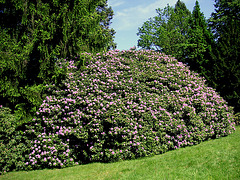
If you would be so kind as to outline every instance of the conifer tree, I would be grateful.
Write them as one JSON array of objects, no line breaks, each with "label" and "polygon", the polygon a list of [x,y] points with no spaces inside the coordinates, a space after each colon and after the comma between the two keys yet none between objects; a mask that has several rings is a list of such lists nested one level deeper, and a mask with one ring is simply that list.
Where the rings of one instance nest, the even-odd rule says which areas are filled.
[{"label": "conifer tree", "polygon": [[97,52],[107,50],[115,47],[113,40],[114,30],[110,29],[109,25],[113,15],[112,9],[107,6],[107,0],[98,0],[94,1],[84,0],[55,0],[51,1],[43,0],[0,0],[0,14],[1,24],[0,31],[1,35],[0,44],[1,42],[0,50],[1,54],[0,59],[0,101],[2,105],[6,105],[14,109],[19,109],[20,113],[25,109],[30,108],[34,112],[33,106],[35,109],[41,100],[44,85],[52,81],[52,77],[55,77],[55,61],[60,58],[74,57],[86,51],[91,52]]},{"label": "conifer tree", "polygon": [[209,84],[214,84],[211,80],[211,75],[210,71],[212,67],[214,64],[212,54],[212,47],[214,46],[214,42],[213,35],[209,28],[208,27],[203,13],[201,12],[199,3],[200,2],[196,1],[191,17],[189,21],[188,38],[188,42],[187,53],[186,62],[190,65],[191,69],[195,70],[196,71],[202,75],[207,79]]},{"label": "conifer tree", "polygon": [[219,91],[224,98],[229,102],[229,104],[235,107],[235,112],[240,112],[240,51],[240,0],[215,0],[215,12],[211,16],[209,23],[213,31],[217,45],[214,49],[215,61],[215,65],[212,72],[214,76],[214,80],[216,84],[215,88]]}]

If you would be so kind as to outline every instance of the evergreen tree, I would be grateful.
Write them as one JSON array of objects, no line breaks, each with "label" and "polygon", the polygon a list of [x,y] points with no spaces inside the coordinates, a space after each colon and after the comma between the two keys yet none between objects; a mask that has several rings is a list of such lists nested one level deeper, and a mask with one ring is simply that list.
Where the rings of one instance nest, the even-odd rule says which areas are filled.
[{"label": "evergreen tree", "polygon": [[43,0],[0,0],[0,13],[1,25],[0,32],[1,42],[0,50],[1,54],[0,65],[0,100],[1,104],[10,106],[12,109],[17,106],[21,113],[25,109],[30,108],[33,112],[40,103],[43,89],[45,84],[49,83],[55,75],[55,63],[58,58],[75,57],[85,51],[92,52],[97,52],[110,49],[115,47],[113,40],[114,30],[109,28],[109,25],[113,15],[112,9],[107,6],[107,0],[98,0],[94,1],[84,0],[66,0],[68,1],[58,0],[51,1]]},{"label": "evergreen tree", "polygon": [[213,70],[214,80],[216,83],[216,88],[221,94],[229,103],[231,105],[235,107],[235,112],[240,112],[240,61],[239,62],[240,56],[240,45],[239,47],[240,41],[240,0],[215,0],[215,11],[212,15],[210,19],[209,24],[212,28],[217,44],[216,48],[214,49],[215,61],[216,65],[215,65]]},{"label": "evergreen tree", "polygon": [[211,75],[210,71],[213,65],[214,65],[212,51],[212,47],[214,46],[214,42],[213,35],[208,26],[203,13],[200,10],[200,6],[198,1],[196,1],[191,17],[189,21],[189,28],[187,33],[188,39],[187,56],[185,61],[190,65],[191,69],[192,69],[196,71],[202,75],[207,79],[209,84],[214,84],[211,79]]},{"label": "evergreen tree", "polygon": [[209,24],[212,28],[217,44],[216,48],[214,49],[215,61],[216,64],[213,69],[214,80],[216,83],[216,88],[221,94],[229,103],[231,105],[235,107],[235,112],[240,112],[240,61],[239,62],[240,56],[240,45],[239,47],[240,41],[240,0],[215,0],[215,11],[212,15]]}]

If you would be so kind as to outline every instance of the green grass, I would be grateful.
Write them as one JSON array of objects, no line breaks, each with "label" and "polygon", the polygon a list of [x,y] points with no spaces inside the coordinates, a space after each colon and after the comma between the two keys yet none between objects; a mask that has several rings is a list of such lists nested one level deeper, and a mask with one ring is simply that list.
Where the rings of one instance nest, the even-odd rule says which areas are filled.
[{"label": "green grass", "polygon": [[141,179],[145,180],[162,179],[204,179],[202,180],[213,179],[219,180],[226,179],[233,180],[240,179],[240,128],[238,125],[236,132],[229,136],[214,140],[207,141],[195,146],[185,148],[168,152],[164,154],[152,157],[148,157],[135,160],[112,163],[96,163],[85,165],[81,165],[69,168],[62,169],[30,171],[14,172],[7,173],[6,175],[0,176],[0,180],[11,179],[17,180],[20,179],[26,180],[31,179],[54,179],[58,180],[65,179],[87,179],[91,180],[104,179],[108,180],[119,179],[128,179],[136,180]]}]

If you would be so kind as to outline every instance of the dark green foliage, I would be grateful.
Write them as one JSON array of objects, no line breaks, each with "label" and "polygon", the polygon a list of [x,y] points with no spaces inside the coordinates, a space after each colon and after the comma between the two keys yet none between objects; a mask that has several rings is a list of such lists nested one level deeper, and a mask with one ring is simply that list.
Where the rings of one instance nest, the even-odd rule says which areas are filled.
[{"label": "dark green foliage", "polygon": [[22,134],[23,132],[18,129],[17,130],[16,118],[15,116],[11,114],[11,110],[8,108],[0,106],[0,125],[1,123],[0,130],[0,174],[3,173],[16,169],[20,170],[24,168],[25,166],[24,162],[25,160],[24,152],[25,152],[27,147],[24,143]]},{"label": "dark green foliage", "polygon": [[1,143],[8,143],[10,139],[11,135],[12,134],[14,133],[16,126],[15,118],[11,113],[10,109],[5,107],[0,106],[0,125],[1,123],[0,130],[0,137]]},{"label": "dark green foliage", "polygon": [[234,117],[235,122],[238,127],[240,124],[240,112],[239,112],[235,114]]},{"label": "dark green foliage", "polygon": [[240,2],[237,0],[215,0],[215,11],[212,15],[211,20],[210,18],[209,25],[211,26],[214,33],[217,44],[216,48],[214,49],[215,61],[215,65],[212,72],[215,83],[215,87],[221,94],[229,103],[231,105],[235,107],[235,111],[238,112],[240,111],[240,60],[239,62],[240,56],[240,24]]},{"label": "dark green foliage", "polygon": [[186,59],[185,57],[184,62],[188,63],[192,70],[194,70],[199,73],[203,76],[208,80],[208,83],[212,85],[213,83],[211,79],[211,75],[212,66],[214,65],[212,53],[212,47],[213,47],[215,43],[213,37],[213,36],[207,25],[207,23],[203,14],[200,10],[200,6],[197,0],[191,16],[189,20],[189,28],[187,34],[188,39],[187,40],[188,43],[187,48]]},{"label": "dark green foliage", "polygon": [[1,6],[0,13],[1,18],[0,39],[0,59],[0,101],[3,105],[7,106],[16,111],[18,119],[23,119],[34,112],[41,102],[44,95],[44,85],[52,81],[58,81],[65,76],[55,69],[55,61],[59,58],[74,57],[86,51],[91,52],[96,52],[115,48],[115,44],[113,41],[114,30],[109,27],[113,14],[112,8],[107,7],[107,0],[101,0],[94,1],[84,0],[69,0],[65,1],[59,0],[50,1],[42,0],[32,0],[34,1],[25,0],[21,1],[17,0],[0,1]]},{"label": "dark green foliage", "polygon": [[138,42],[138,46],[147,49],[155,49],[164,53],[173,55],[175,57],[179,60],[190,65],[191,69],[196,71],[205,76],[209,81],[209,69],[213,64],[212,59],[212,47],[214,43],[213,37],[211,31],[208,29],[206,20],[205,20],[204,16],[200,11],[198,0],[191,15],[190,11],[186,7],[184,3],[178,0],[174,8],[169,6],[163,9],[157,9],[158,16],[155,17],[144,23],[143,27],[139,28],[138,34],[140,38]]},{"label": "dark green foliage", "polygon": [[227,101],[234,107],[236,112],[240,112],[240,63],[239,59],[240,41],[240,16],[240,4],[238,0],[221,0],[223,1],[216,0],[216,12],[212,14],[212,17],[209,22],[210,28],[205,19],[203,13],[201,13],[199,4],[197,0],[192,14],[189,14],[184,4],[179,0],[175,6],[175,8],[168,6],[166,8],[157,10],[158,16],[154,17],[144,23],[144,24],[139,30],[138,34],[140,38],[137,45],[145,49],[154,49],[175,56],[178,60],[188,64],[190,68],[205,77],[209,86],[215,87]]},{"label": "dark green foliage", "polygon": [[21,96],[21,95],[18,88],[23,82],[25,78],[24,72],[26,68],[27,64],[27,60],[24,60],[24,55],[21,50],[20,45],[21,47],[21,43],[18,43],[16,39],[11,39],[10,35],[8,33],[7,35],[7,30],[1,29],[0,36],[0,45],[1,43],[0,50],[0,85],[1,99],[1,103],[4,104],[4,102],[9,102],[6,104],[12,108],[13,108],[9,103],[12,103],[12,104],[17,102],[19,96]]}]

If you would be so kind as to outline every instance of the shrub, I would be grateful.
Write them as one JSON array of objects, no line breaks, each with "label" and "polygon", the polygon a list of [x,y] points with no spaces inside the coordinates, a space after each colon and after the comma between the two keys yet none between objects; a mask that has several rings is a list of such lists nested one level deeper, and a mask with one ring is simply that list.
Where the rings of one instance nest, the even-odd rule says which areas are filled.
[{"label": "shrub", "polygon": [[11,114],[11,110],[8,108],[1,106],[0,107],[0,125],[1,123],[0,130],[0,174],[11,170],[16,169],[20,170],[21,169],[25,169],[24,166],[25,168],[24,160],[25,162],[24,152],[26,148],[23,142],[23,138],[20,131],[17,130],[16,121],[16,120],[15,116]]},{"label": "shrub", "polygon": [[234,131],[233,110],[222,97],[211,88],[205,85],[205,80],[195,73],[190,71],[184,64],[169,56],[152,51],[141,51],[129,50],[120,52],[116,50],[94,55],[89,53],[82,54],[86,59],[86,68],[82,71],[78,71],[78,62],[71,61],[59,64],[62,68],[67,66],[67,79],[57,86],[53,84],[48,86],[51,95],[47,96],[37,113],[38,117],[28,127],[26,134],[33,139],[30,143],[31,147],[29,154],[29,158],[25,163],[33,168],[54,167],[63,167],[79,163],[86,163],[96,161],[109,162],[124,159],[129,159],[163,153],[171,149],[177,149],[185,146],[194,145],[210,138],[217,138],[228,135]]},{"label": "shrub", "polygon": [[235,114],[234,117],[235,122],[237,126],[240,124],[240,112],[239,112]]}]

